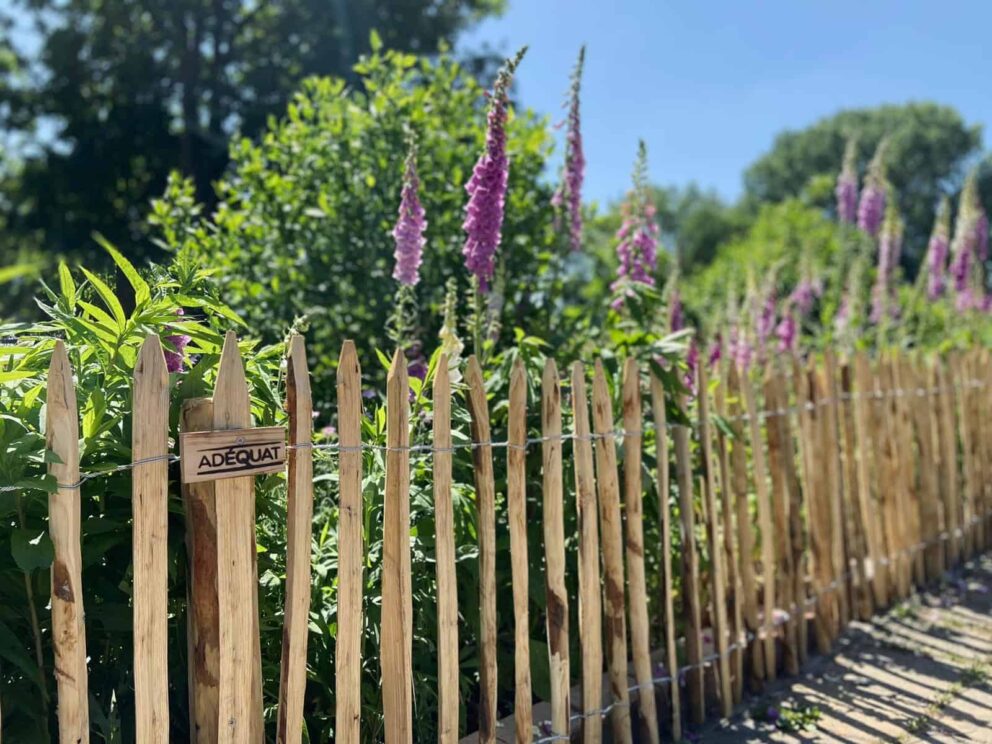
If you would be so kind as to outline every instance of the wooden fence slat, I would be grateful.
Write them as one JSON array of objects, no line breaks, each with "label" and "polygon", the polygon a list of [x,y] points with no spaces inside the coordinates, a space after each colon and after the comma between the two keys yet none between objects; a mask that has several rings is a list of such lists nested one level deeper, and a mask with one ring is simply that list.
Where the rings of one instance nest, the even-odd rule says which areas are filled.
[{"label": "wooden fence slat", "polygon": [[[188,688],[191,744],[210,744],[218,740],[219,711],[220,640],[217,580],[217,522],[214,480],[182,485],[182,492],[185,510],[185,526],[188,567],[187,655],[188,661]],[[184,432],[204,431],[213,429],[213,406],[211,398],[193,398],[182,402],[180,430]]]},{"label": "wooden fence slat", "polygon": [[633,664],[638,687],[639,715],[647,735],[647,741],[656,744],[660,741],[652,670],[644,553],[642,475],[642,429],[644,424],[641,410],[640,371],[636,359],[630,356],[624,364],[622,388],[622,406],[624,465],[623,463],[624,510],[626,517],[625,547],[630,595],[629,608]]},{"label": "wooden fence slat", "polygon": [[754,560],[755,540],[749,504],[746,440],[742,418],[744,413],[740,375],[734,362],[727,366],[725,374],[728,401],[726,415],[733,437],[729,443],[731,468],[730,481],[736,512],[737,541],[741,599],[739,603],[745,631],[755,636],[755,641],[748,644],[750,688],[755,692],[759,691],[765,676],[763,645],[757,638],[760,630],[758,606],[758,594]]},{"label": "wooden fence slat", "polygon": [[882,563],[885,550],[885,541],[879,518],[882,508],[876,508],[872,493],[872,484],[879,482],[872,479],[872,473],[878,476],[878,451],[879,443],[876,433],[873,398],[875,390],[868,358],[862,350],[854,355],[854,417],[857,442],[857,470],[859,493],[860,520],[864,530],[870,567],[866,565],[865,574],[872,587],[875,608],[882,608],[888,605],[888,566]]},{"label": "wooden fence slat", "polygon": [[574,433],[573,450],[576,502],[579,525],[579,625],[582,660],[582,744],[599,744],[602,738],[602,718],[596,712],[602,705],[602,673],[603,669],[601,581],[599,553],[598,515],[593,466],[593,451],[590,437],[589,406],[583,364],[577,361],[572,366],[571,383]]},{"label": "wooden fence slat", "polygon": [[[784,664],[786,672],[791,675],[799,674],[798,614],[802,611],[795,593],[795,574],[801,575],[801,567],[794,567],[789,517],[790,505],[790,492],[785,471],[786,467],[785,438],[788,434],[782,425],[785,415],[780,414],[766,419],[766,433],[768,444],[769,466],[772,484],[772,499],[774,523],[775,551],[778,563],[776,574],[776,596],[790,617],[784,626]],[[782,380],[780,375],[770,374],[765,377],[765,407],[772,411],[785,408]]]},{"label": "wooden fence slat", "polygon": [[910,401],[915,387],[915,382],[908,368],[908,359],[903,355],[892,354],[891,363],[895,390],[899,391],[895,398],[897,417],[897,460],[902,481],[900,492],[900,514],[903,520],[905,534],[903,547],[906,552],[911,580],[917,586],[923,586],[925,582],[924,554],[918,548],[921,534],[920,487],[917,476],[920,454],[916,448],[915,429]]},{"label": "wooden fence slat", "polygon": [[943,573],[943,552],[939,537],[942,530],[942,514],[940,496],[938,435],[933,396],[918,393],[928,387],[927,370],[920,367],[917,360],[913,360],[905,368],[912,384],[913,392],[906,403],[911,407],[919,455],[918,468],[920,483],[918,520],[920,528],[917,538],[928,543],[922,554],[925,567],[925,580],[932,581]]},{"label": "wooden fence slat", "polygon": [[[507,497],[512,577],[512,587],[514,618],[514,665],[515,695],[514,718],[518,744],[532,740],[532,699],[530,665],[529,622],[529,576],[526,500],[527,383],[522,361],[518,356],[511,374],[509,396],[509,413],[507,461]],[[555,697],[555,658],[552,657],[552,692]],[[551,557],[549,554],[549,583]],[[567,725],[567,710],[564,719]]]},{"label": "wooden fence slat", "polygon": [[874,610],[873,599],[866,570],[866,562],[870,557],[867,540],[867,526],[864,521],[865,510],[862,501],[865,493],[859,478],[857,457],[858,445],[856,433],[856,410],[858,404],[854,398],[854,375],[853,362],[849,361],[841,365],[839,406],[843,473],[843,492],[846,500],[845,517],[849,532],[849,548],[852,558],[847,565],[852,572],[852,588],[853,614],[863,621],[870,620]]},{"label": "wooden fence slat", "polygon": [[843,481],[841,467],[841,450],[838,412],[840,405],[837,362],[832,350],[827,348],[824,353],[822,376],[818,376],[818,384],[822,387],[819,396],[824,405],[823,418],[825,429],[824,451],[828,461],[828,501],[831,529],[831,561],[834,581],[837,587],[835,592],[838,617],[835,637],[846,628],[850,621],[849,586],[849,570],[847,558],[847,537],[845,531],[845,519]]},{"label": "wooden fence slat", "polygon": [[711,592],[714,609],[713,629],[719,674],[721,711],[724,718],[730,718],[733,710],[733,699],[730,660],[728,655],[726,587],[720,519],[720,514],[716,505],[712,444],[709,415],[709,391],[706,364],[699,364],[698,369],[698,383],[697,392],[699,407],[699,433],[704,473],[704,497],[708,517],[707,522],[712,584]]},{"label": "wooden fence slat", "polygon": [[468,386],[468,403],[473,441],[476,445],[473,449],[474,470],[478,515],[480,596],[480,689],[479,740],[481,744],[491,744],[496,738],[497,692],[495,552],[496,548],[495,521],[495,491],[488,407],[481,368],[474,354],[468,360],[465,379]]},{"label": "wooden fence slat", "polygon": [[[733,700],[735,705],[742,701],[744,684],[744,660],[747,643],[744,629],[742,587],[740,575],[740,560],[738,554],[738,529],[735,524],[735,496],[732,484],[730,457],[730,443],[724,431],[717,430],[720,502],[722,511],[724,564],[726,581],[727,601],[730,611],[728,622],[731,642],[730,659]],[[727,422],[727,380],[722,376],[715,390],[715,403],[717,415]]]},{"label": "wooden fence slat", "polygon": [[770,494],[768,469],[757,406],[754,385],[746,375],[742,379],[742,388],[748,420],[758,520],[761,537],[762,589],[763,658],[765,666],[765,678],[773,682],[777,676],[774,616],[776,602],[777,580],[776,540],[774,536],[772,499]]},{"label": "wooden fence slat", "polygon": [[54,668],[57,684],[57,708],[59,727],[59,741],[63,744],[76,744],[89,742],[89,715],[88,684],[81,571],[81,556],[79,468],[79,428],[77,403],[72,371],[64,343],[56,340],[48,373],[46,407],[46,449],[54,454],[60,461],[48,463],[48,473],[61,487],[49,495],[49,530],[54,550],[51,587],[52,639],[54,654]]},{"label": "wooden fence slat", "polygon": [[931,384],[934,391],[931,403],[935,411],[937,430],[940,468],[939,477],[944,529],[947,537],[941,544],[946,565],[950,567],[957,565],[960,553],[958,533],[959,527],[957,493],[957,456],[955,435],[952,421],[953,411],[951,403],[952,399],[943,358],[934,356],[930,376]]},{"label": "wooden fence slat", "polygon": [[[255,657],[258,647],[257,579],[255,529],[254,477],[250,475],[219,480],[215,482],[217,526],[218,574],[218,603],[220,615],[220,663],[219,708],[221,714],[219,741],[237,743],[262,741],[262,722],[260,658]],[[249,393],[235,334],[228,331],[224,344],[213,397],[213,427],[216,431],[251,427]]]},{"label": "wooden fence slat", "polygon": [[963,533],[961,543],[964,560],[972,558],[974,548],[973,495],[975,489],[970,432],[968,424],[968,397],[967,376],[958,353],[952,353],[948,359],[951,385],[954,391],[952,398],[955,412],[954,421],[956,438],[960,442],[961,486],[959,493],[961,516],[961,525]]},{"label": "wooden fence slat", "polygon": [[[703,654],[702,650],[700,587],[700,560],[696,545],[693,467],[690,445],[690,431],[686,425],[676,425],[673,431],[676,471],[679,496],[680,533],[682,568],[682,603],[686,656],[689,668],[686,674],[686,684],[691,720],[696,726],[705,721],[705,703],[704,676],[701,667]],[[680,399],[680,407],[685,408],[685,401]],[[677,676],[677,670],[673,670],[673,676]]]},{"label": "wooden fence slat", "polygon": [[435,527],[438,616],[438,662],[439,744],[457,744],[459,729],[459,699],[458,617],[455,542],[452,495],[451,410],[450,376],[447,355],[442,355],[438,363],[433,383],[433,487],[435,506]]},{"label": "wooden fence slat", "polygon": [[302,737],[304,695],[306,686],[307,648],[311,586],[311,560],[313,505],[313,459],[311,445],[313,430],[313,408],[305,346],[302,336],[294,334],[289,341],[286,382],[286,407],[288,415],[289,433],[287,500],[287,552],[285,609],[280,676],[277,744],[299,744]]},{"label": "wooden fence slat", "polygon": [[676,741],[681,740],[681,708],[673,599],[673,590],[671,530],[671,513],[669,504],[670,484],[670,474],[667,417],[664,389],[661,380],[651,372],[650,377],[652,411],[656,432],[657,486],[662,535],[662,568],[663,574],[662,599],[664,611],[665,655],[667,670],[672,679],[670,685],[672,724],[672,738]]},{"label": "wooden fence slat", "polygon": [[[154,743],[169,741],[168,674],[168,461],[169,399],[169,377],[159,337],[151,334],[141,346],[133,377],[132,462],[136,464],[132,473],[133,547],[133,642],[136,736],[139,741]],[[164,458],[151,462],[140,462],[150,458]]]},{"label": "wooden fence slat", "polygon": [[596,435],[595,451],[602,543],[605,601],[604,611],[608,673],[613,701],[618,704],[609,712],[614,742],[631,744],[632,738],[627,675],[628,671],[623,554],[623,541],[613,411],[602,362],[598,359],[595,364],[592,395],[593,424]]},{"label": "wooden fence slat", "polygon": [[[781,437],[785,483],[790,503],[788,509],[789,538],[792,546],[792,559],[794,591],[796,631],[799,665],[805,664],[808,652],[807,593],[808,559],[808,534],[805,528],[804,514],[807,510],[802,498],[802,493],[797,472],[797,462],[791,416],[779,416],[776,421],[781,430]],[[782,392],[782,403],[784,408],[788,403],[788,388],[783,379]]]},{"label": "wooden fence slat", "polygon": [[891,364],[886,360],[880,360],[878,372],[882,402],[883,455],[885,464],[885,487],[880,487],[879,492],[883,499],[883,518],[887,533],[887,556],[890,561],[890,574],[894,580],[894,591],[901,600],[909,595],[910,575],[908,555],[902,550],[905,546],[905,532],[901,510],[903,480],[899,460],[899,416],[895,393],[896,387]]},{"label": "wooden fence slat", "polygon": [[338,623],[335,651],[335,686],[336,692],[335,737],[338,744],[359,744],[361,724],[361,681],[362,659],[364,559],[363,519],[361,429],[362,414],[361,395],[361,371],[354,344],[351,340],[344,342],[340,353],[337,371],[338,436],[340,445],[339,466],[338,573],[337,581]]},{"label": "wooden fence slat", "polygon": [[383,522],[381,654],[383,708],[386,744],[409,744],[413,738],[412,711],[412,606],[409,499],[410,481],[409,424],[409,388],[406,359],[402,350],[396,349],[387,377],[386,427],[387,431],[386,474]]}]

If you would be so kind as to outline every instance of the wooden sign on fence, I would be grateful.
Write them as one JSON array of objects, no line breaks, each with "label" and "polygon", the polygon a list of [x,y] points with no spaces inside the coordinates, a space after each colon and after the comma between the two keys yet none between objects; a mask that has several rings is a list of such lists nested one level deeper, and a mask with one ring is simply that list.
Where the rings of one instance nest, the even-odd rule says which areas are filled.
[{"label": "wooden sign on fence", "polygon": [[286,457],[286,435],[284,427],[261,427],[255,428],[214,431],[183,432],[180,436],[182,481],[187,484],[221,479],[280,472],[284,469]]}]

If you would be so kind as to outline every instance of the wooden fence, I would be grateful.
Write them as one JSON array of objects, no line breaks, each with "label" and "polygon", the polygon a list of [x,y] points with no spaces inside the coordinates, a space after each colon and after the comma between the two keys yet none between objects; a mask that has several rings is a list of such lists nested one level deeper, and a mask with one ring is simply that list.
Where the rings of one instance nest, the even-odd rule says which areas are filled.
[{"label": "wooden fence", "polygon": [[[436,510],[437,632],[440,742],[456,742],[459,732],[459,603],[480,602],[479,741],[601,741],[605,718],[613,742],[676,740],[710,714],[728,716],[744,695],[780,674],[797,675],[811,647],[826,653],[852,618],[864,619],[984,548],[992,491],[992,394],[985,382],[990,354],[980,349],[938,359],[897,353],[874,361],[860,353],[849,359],[790,360],[747,375],[725,366],[713,381],[700,369],[691,425],[668,422],[662,381],[632,359],[623,368],[620,417],[615,416],[603,365],[595,362],[589,400],[586,367],[574,364],[566,400],[554,362],[545,366],[539,401],[528,401],[524,368],[518,364],[510,379],[508,441],[493,442],[482,369],[473,357],[465,368],[478,514],[480,597],[456,597],[452,488],[451,377],[443,359],[433,380],[433,490]],[[248,476],[184,485],[189,560],[190,728],[197,742],[255,742],[263,740],[253,477]],[[148,337],[134,371],[133,480],[134,672],[137,739],[144,744],[169,739],[166,577],[169,400],[168,377],[159,340]],[[60,486],[50,499],[50,531],[55,550],[51,601],[61,742],[88,741],[87,669],[80,564],[80,485],[77,407],[67,352],[59,341],[52,357],[47,396],[47,446],[59,457],[48,466]],[[387,742],[413,741],[409,390],[405,359],[398,352],[388,374],[382,574],[381,681]],[[277,741],[300,742],[306,674],[313,480],[312,407],[304,340],[295,335],[288,348],[288,549]],[[337,389],[340,502],[336,678],[336,741],[359,742],[363,593],[361,373],[355,347],[348,341],[341,351]],[[496,574],[496,467],[505,467],[515,629],[513,727],[497,727],[497,605]],[[180,423],[184,431],[250,428],[249,392],[235,338],[228,334],[212,399],[185,400]],[[528,565],[543,562],[547,597],[547,647],[551,676],[550,721],[533,721],[528,610]],[[528,545],[525,466],[539,449],[543,471],[543,546]],[[563,479],[574,476],[578,534],[578,596],[567,593]],[[648,616],[645,548],[661,554],[661,618]],[[644,545],[644,493],[660,494],[661,545]],[[651,427],[655,432],[655,488],[645,489],[641,449]],[[527,405],[540,405],[543,432],[528,439]],[[664,626],[664,646],[651,655],[651,624]],[[569,659],[571,633],[579,633],[581,658]],[[575,473],[563,473],[563,449],[571,447]],[[578,603],[579,628],[569,628],[569,603]],[[680,565],[673,565],[672,535],[680,535]],[[563,409],[570,409],[571,431],[562,431]],[[682,587],[677,603],[672,590],[676,572]],[[574,701],[571,680],[582,681]],[[675,637],[679,614],[684,638]]]}]

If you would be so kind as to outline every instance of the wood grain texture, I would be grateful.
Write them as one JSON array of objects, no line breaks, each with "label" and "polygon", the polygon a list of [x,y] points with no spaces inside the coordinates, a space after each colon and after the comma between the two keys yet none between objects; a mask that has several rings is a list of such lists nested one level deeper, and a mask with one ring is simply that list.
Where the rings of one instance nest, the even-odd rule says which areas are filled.
[{"label": "wood grain texture", "polygon": [[382,576],[381,667],[385,741],[389,744],[408,744],[413,741],[412,700],[412,604],[409,499],[410,480],[409,463],[409,388],[406,357],[401,350],[396,350],[387,378],[386,426],[387,432],[386,475],[383,522],[384,526]]},{"label": "wood grain texture", "polygon": [[[552,734],[568,736],[570,732],[569,716],[571,712],[568,610],[568,596],[565,580],[564,515],[563,497],[561,395],[558,372],[553,360],[547,359],[542,376],[542,402],[541,409],[542,433],[546,440],[542,442],[542,492],[546,582],[546,621],[551,689],[551,712]],[[521,411],[520,417],[525,417],[525,401],[526,383],[519,359],[511,384],[511,416],[514,408],[513,383],[517,384],[517,408]],[[533,731],[518,729],[518,742],[531,741]],[[521,423],[518,439],[522,447],[526,429]],[[521,461],[521,480],[523,477],[523,451],[518,450]],[[520,634],[526,638],[529,629],[523,628]],[[528,567],[524,565],[520,568],[525,575]],[[521,526],[522,534],[526,536],[526,530]],[[525,662],[529,664],[529,654]]]},{"label": "wood grain texture", "polygon": [[281,659],[277,735],[277,744],[299,744],[302,737],[304,696],[306,688],[307,648],[311,586],[311,555],[313,520],[313,452],[310,446],[313,434],[313,407],[305,346],[302,336],[294,334],[289,342],[286,382],[286,406],[289,429],[288,438],[287,531],[286,595]]},{"label": "wood grain texture", "polygon": [[[798,602],[795,592],[795,575],[801,575],[801,567],[794,566],[790,526],[790,491],[787,473],[787,455],[785,439],[789,434],[783,423],[784,415],[766,418],[766,434],[768,442],[769,469],[771,474],[775,545],[777,561],[776,580],[776,596],[781,607],[789,613],[789,619],[784,626],[784,666],[787,674],[794,675],[799,673]],[[765,377],[764,390],[765,407],[772,411],[785,408],[785,391],[781,375],[769,374]]]},{"label": "wood grain texture", "polygon": [[448,357],[444,355],[439,360],[433,383],[433,439],[435,450],[433,464],[433,487],[435,506],[435,530],[438,613],[438,666],[439,744],[456,744],[458,740],[459,720],[458,595],[457,591],[455,535],[452,498],[451,405],[450,377]]},{"label": "wood grain texture", "polygon": [[747,674],[752,692],[761,691],[765,675],[764,646],[758,639],[760,630],[758,592],[754,559],[755,549],[755,537],[749,501],[747,442],[743,418],[744,414],[743,396],[740,377],[736,364],[728,364],[725,374],[727,393],[726,414],[733,437],[729,443],[731,472],[729,477],[736,517],[738,563],[740,583],[740,609],[745,631],[754,636],[754,641],[748,644],[748,657]]},{"label": "wood grain texture", "polygon": [[[219,702],[220,718],[218,741],[241,744],[262,741],[261,681],[258,626],[254,483],[253,475],[216,481],[215,485],[217,524],[219,635]],[[249,394],[236,336],[231,331],[226,336],[213,396],[213,428],[217,430],[247,428],[251,426]]]},{"label": "wood grain texture", "polygon": [[632,738],[628,685],[627,638],[625,616],[625,596],[623,556],[623,534],[621,521],[619,488],[612,404],[601,360],[596,360],[592,392],[593,427],[596,434],[595,451],[602,545],[604,584],[604,625],[606,641],[606,654],[612,701],[618,703],[610,712],[611,729],[614,741],[623,744],[631,744]]},{"label": "wood grain texture", "polygon": [[[700,725],[705,719],[704,677],[700,665],[702,661],[702,623],[700,597],[700,560],[696,544],[695,511],[693,491],[693,465],[690,447],[690,429],[684,425],[676,425],[673,430],[676,472],[679,498],[680,533],[682,568],[682,605],[686,658],[689,668],[686,674],[686,688],[691,720],[694,725]],[[679,401],[680,408],[685,409],[685,399]]]},{"label": "wood grain texture", "polygon": [[[136,736],[139,741],[155,744],[167,742],[169,730],[168,681],[168,461],[163,459],[135,465],[132,472],[133,614],[133,642]],[[159,337],[150,334],[140,349],[133,377],[132,461],[136,463],[149,458],[166,457],[169,452],[169,377]]]},{"label": "wood grain texture", "polygon": [[363,609],[364,563],[361,431],[362,412],[361,397],[361,371],[354,344],[350,340],[343,343],[337,370],[338,432],[340,445],[338,543],[338,623],[335,654],[336,709],[335,716],[335,736],[338,744],[360,744],[362,645],[364,621]]},{"label": "wood grain texture", "polygon": [[671,699],[672,739],[678,742],[682,737],[682,719],[680,686],[675,678],[678,667],[673,591],[672,545],[671,541],[670,474],[668,431],[665,392],[661,380],[652,372],[650,377],[652,413],[656,431],[657,487],[662,536],[662,600],[664,616],[665,650],[665,665],[674,679],[669,686]]},{"label": "wood grain texture", "polygon": [[774,537],[772,497],[769,490],[768,469],[754,386],[750,379],[745,376],[741,385],[748,419],[757,513],[761,540],[760,550],[762,569],[762,613],[763,659],[765,667],[765,678],[773,682],[777,676],[774,618],[774,609],[776,605],[776,542]]},{"label": "wood grain texture", "polygon": [[81,577],[80,490],[78,486],[79,476],[79,428],[77,403],[72,371],[64,343],[56,340],[48,373],[46,405],[46,450],[54,454],[59,462],[48,462],[48,474],[61,486],[76,486],[59,488],[49,496],[49,530],[54,549],[51,602],[54,667],[57,684],[57,710],[60,744],[81,744],[89,741],[89,710],[85,631]]},{"label": "wood grain texture", "polygon": [[641,407],[640,372],[636,359],[629,357],[624,364],[622,387],[622,416],[624,435],[623,490],[624,498],[623,505],[626,518],[625,547],[630,595],[629,606],[632,656],[639,701],[638,711],[646,736],[646,741],[657,744],[660,740],[652,670],[644,552],[642,476],[642,431],[644,424]]},{"label": "wood grain texture", "polygon": [[[532,690],[530,668],[529,611],[529,570],[527,532],[526,455],[527,423],[527,382],[522,360],[518,357],[511,373],[509,396],[507,466],[507,502],[510,537],[511,570],[514,620],[514,683],[515,693],[514,716],[516,741],[520,744],[531,740],[533,720],[532,709]],[[549,587],[551,582],[553,551],[548,547],[546,561]],[[555,697],[555,663],[561,659],[551,655],[552,695],[553,702]],[[545,505],[545,528],[547,544],[548,493],[546,472]],[[563,536],[560,536],[562,582],[564,557]],[[551,614],[549,609],[548,628],[550,646],[552,629]],[[558,497],[561,498],[560,459],[559,455]],[[565,676],[567,700],[567,672]],[[567,734],[567,710],[565,724]],[[549,588],[549,608],[551,600]]]},{"label": "wood grain texture", "polygon": [[818,396],[823,405],[824,444],[828,478],[828,496],[831,530],[831,559],[834,581],[839,585],[836,591],[837,619],[835,638],[846,628],[850,621],[849,573],[846,544],[844,499],[838,411],[840,396],[836,356],[828,347],[824,352],[822,374],[817,379],[820,386]]},{"label": "wood grain texture", "polygon": [[707,525],[707,536],[709,548],[712,601],[714,610],[713,629],[719,676],[721,710],[723,717],[729,718],[733,711],[733,698],[730,659],[728,653],[728,629],[726,595],[726,571],[719,511],[716,501],[716,484],[713,464],[712,435],[709,413],[709,392],[707,364],[699,364],[698,371],[699,432],[704,475],[704,498],[708,514]]},{"label": "wood grain texture", "polygon": [[592,442],[590,438],[589,405],[583,364],[577,361],[572,365],[571,382],[573,417],[573,456],[577,513],[579,524],[579,630],[582,659],[582,744],[598,744],[602,739],[602,719],[598,714],[587,715],[601,708],[603,663],[601,579],[599,557],[598,511],[595,485]]},{"label": "wood grain texture", "polygon": [[[188,605],[187,616],[188,674],[191,744],[207,744],[218,741],[219,708],[220,650],[219,610],[217,584],[217,520],[214,481],[182,485],[182,491],[185,510],[185,532],[188,566]],[[184,401],[181,410],[180,429],[184,432],[210,430],[213,426],[213,406],[211,398],[195,398]]]},{"label": "wood grain texture", "polygon": [[473,355],[468,360],[465,379],[468,386],[468,407],[470,412],[472,439],[476,445],[473,449],[474,472],[478,517],[480,604],[480,680],[479,741],[483,744],[491,744],[496,738],[497,696],[498,683],[496,637],[497,633],[495,565],[496,540],[495,527],[495,492],[489,414],[482,371],[477,358]]},{"label": "wood grain texture", "polygon": [[875,391],[874,380],[867,355],[863,352],[857,352],[854,358],[854,415],[857,444],[857,466],[861,522],[865,527],[866,544],[869,560],[866,566],[866,578],[871,584],[875,608],[887,607],[889,592],[888,566],[881,562],[885,552],[885,539],[878,517],[881,509],[876,506],[873,487],[877,482],[873,477],[878,475],[878,457],[873,395]]},{"label": "wood grain texture", "polygon": [[[730,457],[730,442],[722,428],[716,432],[717,450],[716,454],[719,462],[719,486],[722,528],[725,576],[728,611],[728,632],[731,644],[729,653],[732,681],[733,702],[736,706],[742,701],[744,686],[744,659],[747,647],[747,641],[744,626],[742,602],[742,590],[738,549],[738,530],[735,523],[735,495],[732,484]],[[714,390],[715,413],[726,423],[728,415],[727,402],[727,380],[721,373],[720,379]]]}]

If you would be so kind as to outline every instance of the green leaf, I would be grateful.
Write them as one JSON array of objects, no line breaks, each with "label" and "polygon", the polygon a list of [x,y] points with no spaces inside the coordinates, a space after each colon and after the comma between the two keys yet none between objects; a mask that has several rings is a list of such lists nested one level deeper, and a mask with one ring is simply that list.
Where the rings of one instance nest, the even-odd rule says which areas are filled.
[{"label": "green leaf", "polygon": [[123,330],[126,324],[126,316],[122,306],[112,290],[105,282],[82,266],[81,270],[93,286],[115,318],[120,329]]},{"label": "green leaf", "polygon": [[17,529],[11,535],[11,552],[15,562],[21,570],[27,573],[37,569],[44,569],[50,567],[54,559],[54,547],[47,532],[43,530],[37,530]]},{"label": "green leaf", "polygon": [[185,307],[200,307],[218,314],[225,318],[242,326],[246,326],[245,321],[241,318],[232,310],[224,304],[203,299],[191,297],[184,294],[176,294],[173,297],[176,302]]},{"label": "green leaf", "polygon": [[66,302],[68,309],[71,311],[75,309],[76,301],[76,286],[69,269],[64,261],[60,261],[58,269],[62,295]]},{"label": "green leaf", "polygon": [[373,28],[370,32],[369,38],[371,51],[374,53],[378,53],[381,49],[383,44],[382,40],[378,32]]},{"label": "green leaf", "polygon": [[148,285],[135,268],[102,234],[95,233],[93,237],[109,254],[131,285],[135,292],[135,301],[138,307],[150,299],[150,290]]},{"label": "green leaf", "polygon": [[37,373],[33,371],[8,371],[4,372],[0,372],[0,382],[10,382],[18,380],[36,377]]}]

